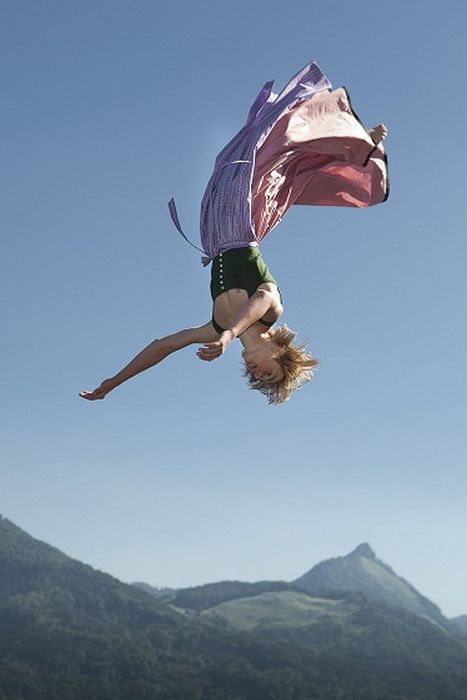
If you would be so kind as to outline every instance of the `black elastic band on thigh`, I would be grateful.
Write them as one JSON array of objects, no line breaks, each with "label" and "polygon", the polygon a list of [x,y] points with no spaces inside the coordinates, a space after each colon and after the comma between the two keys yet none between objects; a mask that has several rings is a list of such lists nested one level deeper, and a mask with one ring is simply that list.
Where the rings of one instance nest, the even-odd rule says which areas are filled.
[{"label": "black elastic band on thigh", "polygon": [[219,333],[223,333],[226,329],[225,329],[218,324],[215,319],[213,315],[211,321],[211,322],[215,330]]}]

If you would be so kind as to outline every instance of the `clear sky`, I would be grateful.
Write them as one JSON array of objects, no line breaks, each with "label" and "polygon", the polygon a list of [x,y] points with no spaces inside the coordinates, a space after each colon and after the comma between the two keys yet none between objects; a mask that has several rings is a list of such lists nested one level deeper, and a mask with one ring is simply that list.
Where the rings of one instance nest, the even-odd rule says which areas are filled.
[{"label": "clear sky", "polygon": [[[107,0],[3,0],[1,7],[1,208],[2,390],[0,512],[31,533],[83,561],[127,581],[142,580],[156,586],[182,587],[226,579],[294,579],[324,558],[347,553],[362,541],[451,616],[467,613],[466,278],[465,74],[467,9],[464,0],[379,2],[245,0],[194,2]],[[233,346],[217,363],[201,363],[192,347],[118,389],[103,402],[87,403],[77,396],[117,370],[153,338],[210,319],[208,271],[201,267],[198,253],[184,243],[167,216],[167,200],[175,195],[185,230],[197,240],[199,204],[217,152],[244,121],[251,102],[265,81],[275,78],[278,89],[309,60],[316,59],[335,87],[346,85],[361,119],[370,127],[384,120],[389,129],[391,196],[386,204],[367,210],[294,207],[261,248],[285,295],[285,320],[323,362],[316,380],[283,405],[269,407],[261,395],[246,389],[240,376],[240,348]]]}]

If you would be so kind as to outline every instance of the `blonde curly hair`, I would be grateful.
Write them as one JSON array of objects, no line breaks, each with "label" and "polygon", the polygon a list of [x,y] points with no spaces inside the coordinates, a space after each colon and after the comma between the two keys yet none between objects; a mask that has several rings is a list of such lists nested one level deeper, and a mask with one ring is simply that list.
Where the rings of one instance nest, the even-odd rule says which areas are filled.
[{"label": "blonde curly hair", "polygon": [[274,384],[269,384],[260,379],[255,378],[251,372],[246,368],[244,374],[251,389],[258,390],[268,398],[269,404],[279,404],[289,400],[294,390],[301,388],[304,383],[310,381],[314,376],[314,369],[320,362],[305,351],[306,344],[298,345],[293,345],[292,342],[296,336],[296,332],[292,331],[284,324],[274,331],[270,339],[279,346],[279,351],[275,359],[279,364],[284,374],[284,378]]}]

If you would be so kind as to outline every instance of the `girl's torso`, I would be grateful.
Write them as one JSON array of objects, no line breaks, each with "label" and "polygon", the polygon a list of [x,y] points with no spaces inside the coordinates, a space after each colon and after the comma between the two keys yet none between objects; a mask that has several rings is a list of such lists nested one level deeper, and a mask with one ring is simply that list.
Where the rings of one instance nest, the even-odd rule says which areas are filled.
[{"label": "girl's torso", "polygon": [[242,248],[231,249],[220,254],[213,260],[211,272],[211,294],[213,301],[213,309],[212,322],[214,327],[219,333],[229,327],[241,308],[254,293],[260,288],[266,289],[276,295],[278,303],[271,308],[259,322],[266,327],[270,327],[278,318],[280,314],[277,309],[281,309],[281,297],[276,281],[270,272],[260,252],[258,247],[249,246]]}]

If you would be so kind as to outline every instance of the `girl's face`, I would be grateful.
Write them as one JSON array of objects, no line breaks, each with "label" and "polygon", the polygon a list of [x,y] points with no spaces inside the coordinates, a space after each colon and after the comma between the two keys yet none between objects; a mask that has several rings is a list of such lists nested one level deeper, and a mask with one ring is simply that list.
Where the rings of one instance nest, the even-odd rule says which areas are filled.
[{"label": "girl's face", "polygon": [[275,359],[280,351],[277,344],[272,341],[264,342],[257,349],[249,351],[244,350],[242,354],[246,367],[255,379],[260,379],[267,384],[274,384],[280,381],[285,377],[280,363]]}]

